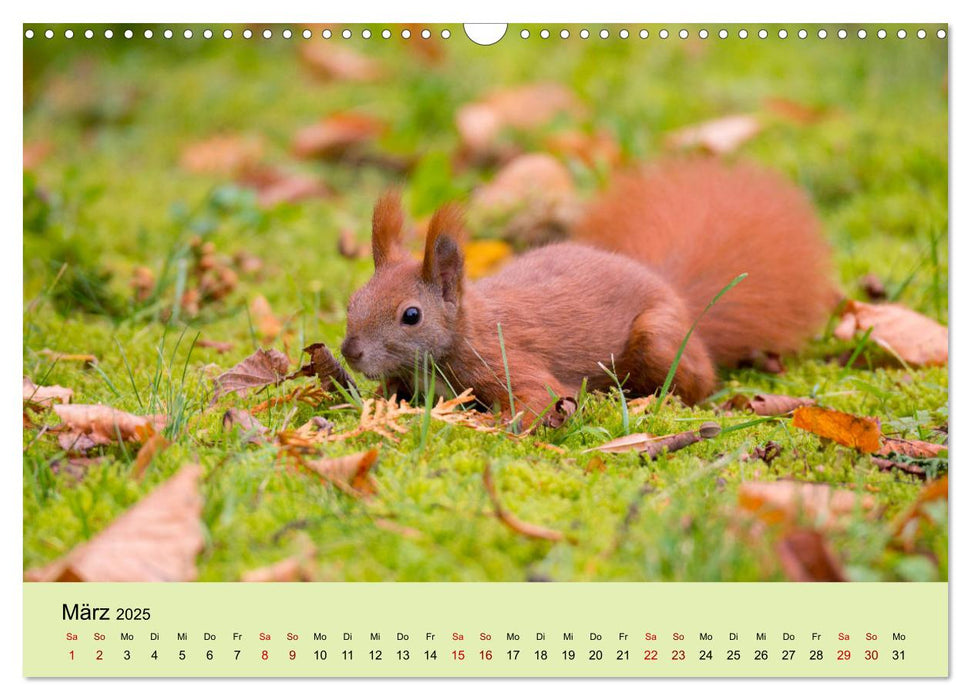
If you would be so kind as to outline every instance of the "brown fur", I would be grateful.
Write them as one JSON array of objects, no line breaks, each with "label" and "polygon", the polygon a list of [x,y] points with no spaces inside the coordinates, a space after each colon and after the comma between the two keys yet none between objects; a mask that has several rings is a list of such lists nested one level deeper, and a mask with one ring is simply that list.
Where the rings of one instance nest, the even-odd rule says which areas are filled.
[{"label": "brown fur", "polygon": [[[590,389],[605,389],[613,383],[603,366],[618,374],[631,394],[648,395],[660,388],[692,323],[718,291],[742,271],[750,274],[708,311],[689,340],[674,377],[673,390],[690,404],[704,399],[715,388],[715,364],[737,363],[758,351],[786,352],[796,349],[820,326],[834,298],[829,257],[810,204],[796,188],[776,176],[749,166],[730,166],[708,161],[671,162],[623,179],[589,209],[578,230],[579,238],[594,245],[563,243],[540,248],[513,259],[493,277],[463,284],[461,252],[456,239],[462,228],[456,209],[442,209],[431,221],[422,263],[393,254],[402,221],[393,201],[384,196],[376,207],[373,232],[376,268],[374,277],[352,296],[348,311],[348,334],[342,349],[353,368],[408,390],[415,361],[429,353],[456,391],[471,387],[482,402],[510,412],[509,385],[517,411],[525,409],[528,422],[551,406],[555,396],[575,395],[586,378]],[[404,325],[401,314],[412,305],[422,310],[419,325]],[[508,362],[510,382],[506,377],[503,348]]]}]

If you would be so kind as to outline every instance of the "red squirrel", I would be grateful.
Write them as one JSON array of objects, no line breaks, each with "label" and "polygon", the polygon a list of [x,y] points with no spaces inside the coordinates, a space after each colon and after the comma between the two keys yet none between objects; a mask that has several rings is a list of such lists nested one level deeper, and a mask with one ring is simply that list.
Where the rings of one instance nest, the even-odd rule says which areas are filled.
[{"label": "red squirrel", "polygon": [[760,167],[701,159],[663,162],[621,177],[589,205],[573,231],[574,241],[546,245],[513,258],[494,275],[472,282],[465,279],[460,239],[463,227],[459,209],[450,205],[436,211],[429,223],[422,261],[415,260],[399,245],[403,219],[399,196],[387,193],[375,206],[372,224],[373,278],[350,298],[343,355],[352,368],[407,393],[411,388],[416,365],[427,353],[455,391],[471,388],[481,404],[500,407],[505,416],[523,410],[526,424],[547,413],[558,397],[575,396],[585,379],[590,390],[606,389],[615,383],[604,368],[615,374],[630,395],[652,395],[662,386],[686,334],[716,294],[741,273],[748,274],[701,317],[677,366],[671,389],[689,405],[710,396],[716,384],[716,366],[735,366],[760,352],[789,353],[798,350],[821,326],[837,299],[830,253],[810,201],[796,186]]}]

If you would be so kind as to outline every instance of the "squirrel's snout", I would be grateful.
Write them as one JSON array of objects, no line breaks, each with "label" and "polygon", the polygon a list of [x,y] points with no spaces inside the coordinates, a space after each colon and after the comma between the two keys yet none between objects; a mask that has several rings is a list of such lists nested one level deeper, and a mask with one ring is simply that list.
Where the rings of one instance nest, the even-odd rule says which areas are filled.
[{"label": "squirrel's snout", "polygon": [[355,336],[348,336],[341,345],[341,353],[349,363],[355,363],[361,360],[364,353],[362,344]]}]

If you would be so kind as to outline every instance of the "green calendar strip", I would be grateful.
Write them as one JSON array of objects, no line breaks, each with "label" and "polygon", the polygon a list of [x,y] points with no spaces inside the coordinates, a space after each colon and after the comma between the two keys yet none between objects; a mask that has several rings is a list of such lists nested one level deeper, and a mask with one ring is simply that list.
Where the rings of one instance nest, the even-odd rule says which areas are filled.
[{"label": "green calendar strip", "polygon": [[24,583],[24,675],[33,677],[194,676],[294,677],[298,676],[391,677],[576,676],[744,676],[939,677],[948,675],[948,589],[946,583],[803,584],[749,583],[534,583],[64,584]]}]

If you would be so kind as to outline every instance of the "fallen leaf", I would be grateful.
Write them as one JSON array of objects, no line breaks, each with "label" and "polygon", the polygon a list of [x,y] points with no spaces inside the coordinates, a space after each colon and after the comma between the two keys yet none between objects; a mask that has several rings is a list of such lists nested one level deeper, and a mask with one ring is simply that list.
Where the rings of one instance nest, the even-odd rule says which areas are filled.
[{"label": "fallen leaf", "polygon": [[156,285],[156,281],[154,273],[151,269],[143,266],[137,266],[132,271],[132,276],[130,281],[130,285],[134,291],[135,299],[139,303],[147,301],[151,296],[155,289]]},{"label": "fallen leaf", "polygon": [[171,443],[160,433],[156,433],[146,440],[137,454],[132,468],[131,475],[138,480],[142,479],[146,470],[156,456],[169,447]]},{"label": "fallen leaf", "polygon": [[770,394],[758,394],[750,398],[743,395],[736,395],[721,405],[721,410],[746,410],[751,411],[761,416],[779,416],[788,414],[802,406],[812,406],[816,402],[812,399]]},{"label": "fallen leaf", "polygon": [[467,242],[463,250],[465,258],[465,273],[469,279],[478,279],[493,273],[512,256],[513,251],[510,245],[504,241],[491,239],[480,239]]},{"label": "fallen leaf", "polygon": [[59,442],[65,450],[83,451],[97,445],[109,445],[117,441],[143,443],[156,433],[164,428],[167,422],[167,417],[163,415],[138,416],[104,405],[72,404],[68,405],[52,405],[53,409],[63,423],[64,431],[59,434]]},{"label": "fallen leaf", "polygon": [[195,342],[198,347],[214,349],[217,353],[222,354],[231,351],[235,345],[232,342],[211,340],[207,339],[199,339]]},{"label": "fallen leaf", "polygon": [[545,144],[548,151],[555,155],[579,160],[591,167],[604,167],[613,169],[621,165],[623,160],[623,155],[620,147],[612,135],[605,131],[597,131],[593,133],[588,133],[576,130],[556,132],[547,138]]},{"label": "fallen leaf", "polygon": [[763,521],[770,524],[795,521],[801,513],[823,527],[832,527],[838,525],[843,517],[853,513],[858,507],[865,513],[872,511],[877,504],[869,494],[861,497],[849,490],[835,489],[826,484],[781,480],[772,482],[746,481],[739,486],[739,504],[742,509],[757,515]]},{"label": "fallen leaf", "polygon": [[925,316],[898,304],[872,304],[851,300],[845,303],[840,322],[834,330],[833,335],[842,340],[850,340],[859,331],[865,331],[872,328],[870,339],[907,363],[916,366],[929,366],[946,365],[948,361],[948,328]]},{"label": "fallen leaf", "polygon": [[940,452],[948,449],[948,446],[919,440],[911,440],[889,437],[884,437],[882,446],[876,453],[885,456],[894,453],[900,454],[915,458],[927,458],[937,456]]},{"label": "fallen leaf", "polygon": [[243,435],[243,443],[259,442],[266,433],[268,429],[247,411],[235,408],[229,408],[224,414],[222,420],[224,430],[229,431],[235,425],[239,426]]},{"label": "fallen leaf", "polygon": [[775,546],[781,567],[789,580],[803,582],[843,582],[847,580],[846,575],[834,552],[822,533],[816,530],[807,528],[793,528],[781,536]]},{"label": "fallen leaf", "polygon": [[820,121],[830,112],[826,107],[807,105],[790,99],[778,97],[773,97],[765,100],[765,107],[770,111],[790,121],[801,124],[812,124]]},{"label": "fallen leaf", "polygon": [[576,412],[578,405],[575,398],[567,396],[558,399],[555,403],[552,409],[546,417],[546,423],[548,427],[555,429],[560,427],[565,424],[570,417]]},{"label": "fallen leaf", "polygon": [[331,196],[332,190],[318,177],[274,166],[260,166],[245,172],[240,178],[240,183],[255,190],[259,207],[271,208],[282,203],[294,203],[308,199]]},{"label": "fallen leaf", "polygon": [[801,406],[796,409],[793,415],[792,425],[848,447],[869,453],[879,451],[881,443],[881,432],[879,420],[875,418],[858,416],[815,406]]},{"label": "fallen leaf", "polygon": [[912,549],[912,545],[917,536],[922,522],[929,518],[925,510],[927,505],[941,500],[948,501],[949,497],[948,476],[940,478],[927,483],[907,510],[902,513],[894,522],[892,529],[894,536],[902,540],[905,549]]},{"label": "fallen leaf", "polygon": [[868,273],[859,279],[858,284],[860,288],[871,302],[875,302],[884,301],[887,297],[887,292],[884,283],[874,273]]},{"label": "fallen leaf", "polygon": [[741,459],[747,461],[747,460],[758,459],[768,465],[770,465],[774,459],[781,455],[782,451],[781,445],[774,441],[769,441],[764,445],[756,446],[750,454],[741,455]]},{"label": "fallen leaf", "polygon": [[927,476],[925,469],[918,464],[898,460],[888,459],[872,456],[870,461],[882,471],[890,471],[895,469],[918,477],[925,480]]},{"label": "fallen leaf", "polygon": [[697,431],[689,431],[663,436],[654,436],[647,433],[638,433],[620,437],[583,452],[597,451],[609,453],[624,453],[632,450],[646,455],[653,459],[666,452],[673,452],[703,440],[712,438],[718,435],[721,429],[717,423],[709,421],[701,424]]},{"label": "fallen leaf", "polygon": [[98,364],[98,360],[96,356],[92,354],[81,354],[63,353],[44,348],[38,353],[48,357],[55,362],[80,362],[92,365]]},{"label": "fallen leaf", "polygon": [[282,332],[284,323],[275,316],[269,303],[264,296],[258,295],[252,301],[249,308],[250,316],[261,339],[261,342],[265,345],[270,345]]},{"label": "fallen leaf", "polygon": [[668,134],[666,142],[669,147],[683,149],[699,148],[717,155],[724,155],[732,152],[759,133],[762,127],[758,120],[753,115],[733,115],[682,128]]},{"label": "fallen leaf", "polygon": [[74,393],[72,389],[66,388],[58,385],[48,386],[41,386],[35,385],[29,377],[23,376],[23,399],[24,403],[36,407],[49,408],[56,402],[66,404],[71,402]]},{"label": "fallen leaf", "polygon": [[333,114],[323,120],[299,130],[294,137],[293,151],[298,157],[307,158],[338,159],[351,150],[357,149],[379,137],[386,130],[386,124],[373,117],[359,113],[346,112]]},{"label": "fallen leaf", "polygon": [[151,581],[193,581],[196,577],[195,556],[202,550],[204,543],[201,519],[202,499],[197,488],[202,467],[192,464],[183,467],[173,476],[116,519],[106,528],[89,541],[77,546],[63,557],[45,566],[29,570],[24,574],[27,581],[146,582]]},{"label": "fallen leaf", "polygon": [[544,126],[560,114],[567,113],[576,115],[582,112],[582,107],[572,92],[565,87],[551,83],[541,83],[502,89],[492,92],[479,101],[465,105],[459,109],[456,115],[456,123],[463,149],[475,159],[487,158],[495,153],[500,135],[505,129],[528,130]]},{"label": "fallen leaf", "polygon": [[314,580],[313,560],[316,555],[316,548],[310,539],[305,537],[298,553],[269,565],[248,571],[242,574],[241,581],[251,583],[274,582],[294,582],[299,581],[306,582]]},{"label": "fallen leaf", "polygon": [[300,51],[300,56],[305,65],[316,75],[324,79],[340,81],[369,81],[379,78],[382,72],[379,63],[369,57],[347,48],[328,43],[314,42],[304,43]]},{"label": "fallen leaf", "polygon": [[348,259],[360,259],[370,257],[371,253],[371,247],[369,243],[358,241],[353,232],[349,229],[345,228],[340,231],[338,243],[338,251],[341,256]]},{"label": "fallen leaf", "polygon": [[264,149],[261,139],[250,135],[223,134],[190,144],[183,149],[180,162],[181,168],[194,173],[236,176],[257,165],[262,158]]},{"label": "fallen leaf", "polygon": [[274,349],[267,350],[261,348],[229,370],[221,374],[214,379],[215,393],[211,403],[215,403],[220,396],[233,392],[243,395],[248,391],[255,389],[260,389],[272,384],[277,384],[286,377],[289,366],[289,359],[281,352]]},{"label": "fallen leaf", "polygon": [[329,458],[307,461],[306,465],[316,473],[345,492],[358,497],[367,498],[374,495],[377,491],[377,484],[370,472],[377,460],[378,454],[377,448],[336,458]]},{"label": "fallen leaf", "polygon": [[522,521],[505,508],[499,500],[494,483],[490,464],[487,463],[483,472],[483,480],[485,488],[494,508],[496,517],[511,529],[525,536],[553,541],[561,541],[564,537],[561,532]]},{"label": "fallen leaf", "polygon": [[305,348],[301,351],[310,355],[311,361],[292,374],[289,378],[300,376],[317,376],[322,390],[329,391],[333,389],[335,385],[339,385],[349,390],[357,390],[356,383],[340,363],[323,343],[315,343]]}]

